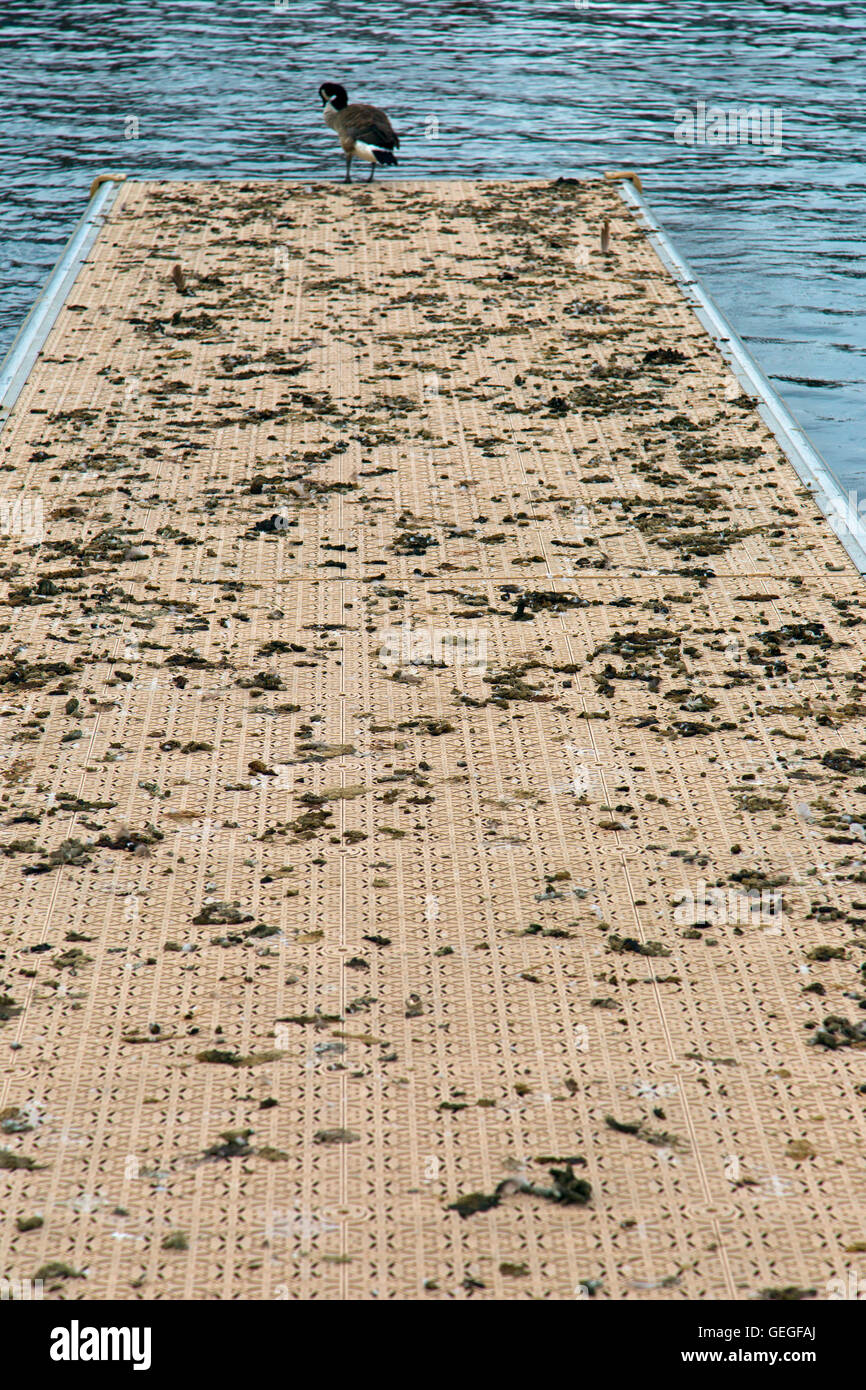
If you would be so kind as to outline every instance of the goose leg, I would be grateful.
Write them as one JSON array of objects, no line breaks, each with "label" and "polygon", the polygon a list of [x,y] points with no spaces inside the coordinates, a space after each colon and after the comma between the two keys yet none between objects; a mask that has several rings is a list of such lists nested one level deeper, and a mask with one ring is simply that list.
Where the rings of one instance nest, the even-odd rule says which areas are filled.
[{"label": "goose leg", "polygon": [[346,173],[344,181],[346,183],[351,183],[352,181],[350,175],[350,169],[352,157],[351,155],[346,157]]},{"label": "goose leg", "polygon": [[374,161],[371,165],[371,169],[369,177],[367,181],[372,183],[376,165]]}]

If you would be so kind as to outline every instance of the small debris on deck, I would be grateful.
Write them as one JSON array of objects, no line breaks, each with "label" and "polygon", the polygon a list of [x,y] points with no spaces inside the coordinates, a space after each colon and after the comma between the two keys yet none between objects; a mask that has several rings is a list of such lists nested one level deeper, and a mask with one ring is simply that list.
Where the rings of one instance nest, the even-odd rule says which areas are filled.
[{"label": "small debris on deck", "polygon": [[862,1238],[866,923],[866,675],[862,586],[851,563],[610,183],[558,183],[125,183],[0,439],[6,502],[21,505],[0,543],[0,893],[0,1129],[0,1269],[47,1279],[46,1296],[95,1298],[454,1297],[803,1298],[845,1271]]}]

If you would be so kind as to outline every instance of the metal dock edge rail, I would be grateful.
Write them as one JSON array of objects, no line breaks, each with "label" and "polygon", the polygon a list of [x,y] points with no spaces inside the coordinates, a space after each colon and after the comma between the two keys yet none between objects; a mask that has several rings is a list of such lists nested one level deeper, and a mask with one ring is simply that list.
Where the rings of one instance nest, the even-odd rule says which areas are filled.
[{"label": "metal dock edge rail", "polygon": [[829,521],[844,522],[837,534],[860,572],[866,574],[866,530],[858,516],[851,515],[846,496],[838,480],[787,407],[725,316],[712,299],[687,261],[679,254],[642,195],[631,183],[626,181],[619,185],[622,197],[635,211],[659,257],[679,286],[698,318],[714,339],[744,388],[754,391],[759,398],[759,412],[771,429],[805,485],[814,490],[815,500]]},{"label": "metal dock edge rail", "polygon": [[117,194],[122,177],[108,176],[96,180],[86,208],[40,293],[0,365],[0,431],[2,429],[75,281],[78,274],[97,238]]}]

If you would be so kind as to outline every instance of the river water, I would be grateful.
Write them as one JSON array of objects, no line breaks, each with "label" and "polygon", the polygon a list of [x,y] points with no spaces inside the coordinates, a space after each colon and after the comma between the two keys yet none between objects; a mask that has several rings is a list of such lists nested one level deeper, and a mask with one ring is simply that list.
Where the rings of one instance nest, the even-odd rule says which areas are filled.
[{"label": "river water", "polygon": [[[866,489],[866,322],[862,305],[866,123],[863,104],[866,3],[670,0],[608,4],[593,0],[442,0],[438,3],[378,0],[192,0],[25,4],[4,0],[0,14],[3,119],[0,123],[0,351],[6,350],[85,204],[92,176],[111,169],[136,177],[341,177],[344,163],[321,119],[318,84],[339,79],[355,98],[385,105],[402,136],[400,173],[405,177],[589,176],[622,165],[639,169],[648,201],[846,487]],[[747,128],[732,113],[757,105]]]}]

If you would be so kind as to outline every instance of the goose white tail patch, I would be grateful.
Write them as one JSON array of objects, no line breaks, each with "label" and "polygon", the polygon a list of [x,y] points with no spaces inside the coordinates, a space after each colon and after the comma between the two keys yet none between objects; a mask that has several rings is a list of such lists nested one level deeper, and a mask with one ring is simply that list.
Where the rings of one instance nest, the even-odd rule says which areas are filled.
[{"label": "goose white tail patch", "polygon": [[364,141],[355,141],[353,153],[355,157],[362,159],[368,162],[375,163],[377,162],[376,156],[372,147]]}]

